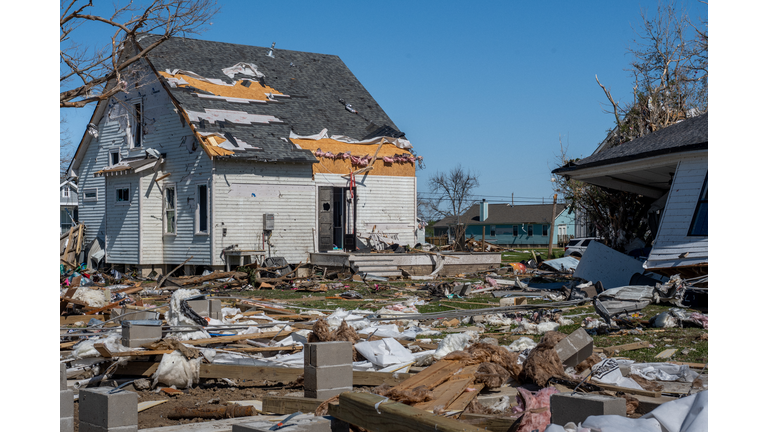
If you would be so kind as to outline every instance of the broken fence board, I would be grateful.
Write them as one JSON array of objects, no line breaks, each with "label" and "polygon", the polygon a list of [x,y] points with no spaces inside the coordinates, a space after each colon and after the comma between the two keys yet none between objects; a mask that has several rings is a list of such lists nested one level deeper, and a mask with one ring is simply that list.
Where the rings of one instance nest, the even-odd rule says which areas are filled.
[{"label": "broken fence board", "polygon": [[491,432],[508,432],[515,421],[515,418],[480,414],[461,414],[459,418],[466,423]]},{"label": "broken fence board", "polygon": [[329,414],[334,417],[346,422],[374,432],[416,431],[431,432],[437,431],[452,432],[481,432],[481,429],[456,420],[432,414],[405,404],[388,400],[382,396],[366,393],[345,392],[340,395],[338,405],[329,405]]},{"label": "broken fence board", "polygon": [[428,401],[417,403],[412,406],[432,413],[436,409],[444,409],[457,399],[474,381],[474,377],[455,380],[449,380],[433,389],[434,399]]},{"label": "broken fence board", "polygon": [[[482,383],[475,383],[469,387],[462,393],[452,402],[444,409],[447,411],[463,411],[470,404],[472,400],[476,398],[478,394],[482,391],[485,385]],[[468,390],[471,388],[472,390]]]},{"label": "broken fence board", "polygon": [[440,360],[428,367],[421,372],[412,376],[408,379],[396,386],[395,390],[400,391],[411,389],[423,385],[431,390],[438,386],[449,379],[462,368],[463,363],[459,361]]}]

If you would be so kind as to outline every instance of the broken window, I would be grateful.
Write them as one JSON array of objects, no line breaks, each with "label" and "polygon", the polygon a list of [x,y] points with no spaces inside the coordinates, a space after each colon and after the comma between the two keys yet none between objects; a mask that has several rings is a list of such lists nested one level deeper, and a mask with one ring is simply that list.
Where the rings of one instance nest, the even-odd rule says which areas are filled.
[{"label": "broken window", "polygon": [[132,133],[133,139],[132,148],[138,148],[142,146],[142,136],[143,132],[142,127],[143,121],[142,108],[142,104],[139,102],[133,104],[133,110],[134,120],[132,129]]},{"label": "broken window", "polygon": [[116,204],[129,204],[130,200],[130,188],[127,186],[117,186],[116,189]]},{"label": "broken window", "polygon": [[549,226],[547,225],[543,225],[542,228],[542,235],[547,236],[548,234],[548,230]]},{"label": "broken window", "polygon": [[118,149],[112,149],[114,150],[110,150],[109,158],[109,162],[110,166],[112,166],[117,165],[120,161],[120,150]]},{"label": "broken window", "polygon": [[534,225],[528,225],[527,230],[527,235],[530,236],[534,235],[533,226]]},{"label": "broken window", "polygon": [[98,199],[98,195],[97,190],[98,189],[94,188],[83,189],[83,201],[86,202],[96,202]]},{"label": "broken window", "polygon": [[688,236],[708,236],[708,174],[705,178],[699,197],[689,231]]},{"label": "broken window", "polygon": [[491,225],[490,228],[490,236],[496,236],[496,227],[495,225]]},{"label": "broken window", "polygon": [[197,233],[200,234],[207,234],[209,230],[208,225],[208,191],[207,184],[197,185],[197,206],[196,211]]},{"label": "broken window", "polygon": [[516,225],[512,226],[513,236],[518,236],[519,234],[518,226]]},{"label": "broken window", "polygon": [[165,186],[164,201],[164,234],[176,234],[176,201],[175,186]]}]

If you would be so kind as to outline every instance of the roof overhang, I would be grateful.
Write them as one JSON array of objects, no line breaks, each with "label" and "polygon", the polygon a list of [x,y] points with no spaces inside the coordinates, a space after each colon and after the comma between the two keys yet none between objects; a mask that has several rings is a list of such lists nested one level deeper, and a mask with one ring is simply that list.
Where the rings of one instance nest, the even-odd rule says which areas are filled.
[{"label": "roof overhang", "polygon": [[629,192],[653,198],[661,198],[670,188],[672,179],[680,161],[697,158],[707,154],[707,148],[683,153],[673,153],[600,165],[581,167],[577,165],[559,168],[553,171],[553,173],[572,179],[611,189]]},{"label": "roof overhang", "polygon": [[121,162],[121,163],[112,167],[97,171],[92,175],[95,177],[104,177],[138,173],[152,168],[155,172],[164,162],[165,158],[159,158],[149,157],[149,158],[125,162]]}]

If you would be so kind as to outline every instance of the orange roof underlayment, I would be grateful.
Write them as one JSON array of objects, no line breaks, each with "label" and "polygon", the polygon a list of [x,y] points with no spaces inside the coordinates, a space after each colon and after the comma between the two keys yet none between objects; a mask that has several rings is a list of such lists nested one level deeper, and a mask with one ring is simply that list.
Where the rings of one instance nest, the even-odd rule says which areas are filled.
[{"label": "orange roof underlayment", "polygon": [[201,146],[208,156],[212,158],[215,156],[222,156],[234,154],[234,152],[230,150],[217,146],[227,139],[214,135],[210,135],[202,138],[201,142]]},{"label": "orange roof underlayment", "polygon": [[249,81],[250,86],[246,87],[243,80],[239,80],[232,86],[214,84],[191,77],[187,75],[181,74],[172,75],[165,72],[158,72],[163,76],[167,78],[180,78],[190,84],[178,84],[179,87],[190,87],[206,91],[218,96],[242,98],[246,99],[268,101],[267,94],[278,95],[283,94],[268,86],[264,86],[260,83],[256,81]]},{"label": "orange roof underlayment", "polygon": [[[328,138],[316,140],[295,138],[290,140],[302,148],[314,152],[319,148],[324,152],[330,152],[334,154],[349,152],[356,157],[361,157],[367,155],[371,157],[375,154],[379,144],[351,144]],[[397,154],[410,154],[407,150],[399,148],[393,144],[384,143],[378,153],[377,160],[372,163],[373,170],[367,172],[367,175],[415,177],[415,163],[399,163],[395,162],[389,163],[383,161],[382,156],[393,156]],[[319,163],[313,164],[313,174],[323,173],[344,174],[363,168],[363,166],[353,166],[350,159],[332,159],[324,157],[318,157]]]}]

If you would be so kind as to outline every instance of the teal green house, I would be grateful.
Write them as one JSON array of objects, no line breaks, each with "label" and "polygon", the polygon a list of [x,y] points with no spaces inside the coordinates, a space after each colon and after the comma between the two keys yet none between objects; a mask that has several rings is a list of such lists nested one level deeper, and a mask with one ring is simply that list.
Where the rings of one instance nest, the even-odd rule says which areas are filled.
[{"label": "teal green house", "polygon": [[[550,230],[554,229],[552,240],[553,245],[565,245],[575,234],[575,215],[568,212],[564,204],[557,204],[555,208],[555,216],[554,225],[552,222],[553,204],[529,205],[491,204],[483,202],[474,205],[457,220],[466,225],[465,237],[481,240],[485,230],[485,241],[492,244],[507,246],[522,246],[527,247],[542,246],[547,247],[550,235]],[[447,218],[437,224],[445,224],[449,227],[455,226],[457,222],[456,218]]]}]

